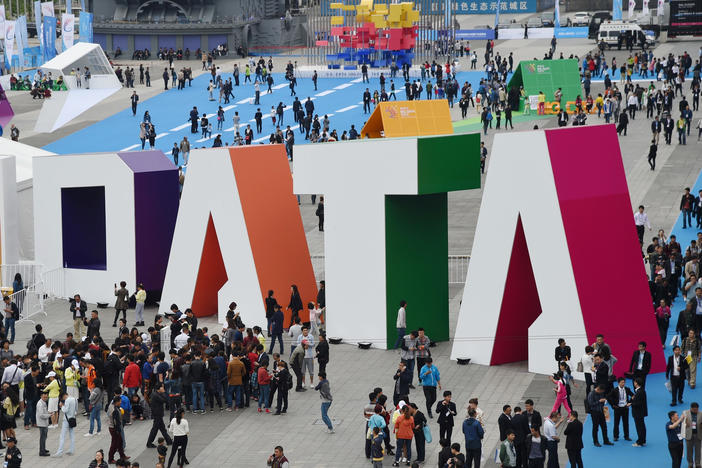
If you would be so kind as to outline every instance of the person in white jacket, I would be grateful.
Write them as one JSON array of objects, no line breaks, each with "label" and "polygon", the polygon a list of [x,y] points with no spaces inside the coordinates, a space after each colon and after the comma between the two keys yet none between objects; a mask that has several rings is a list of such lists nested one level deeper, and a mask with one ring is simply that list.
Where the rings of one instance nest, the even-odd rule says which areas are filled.
[{"label": "person in white jacket", "polygon": [[169,459],[168,466],[170,467],[177,450],[178,452],[177,465],[182,468],[186,461],[186,452],[189,430],[188,421],[183,418],[184,411],[181,407],[176,413],[176,417],[171,420],[168,431],[173,437],[173,443]]},{"label": "person in white jacket", "polygon": [[70,448],[66,453],[71,456],[75,451],[75,440],[74,427],[70,427],[69,420],[76,417],[77,407],[77,402],[75,398],[70,396],[65,392],[62,396],[62,403],[59,404],[61,411],[62,428],[59,441],[59,446],[56,453],[52,456],[56,457],[60,457],[63,455],[63,451],[66,433],[68,433],[70,440]]}]

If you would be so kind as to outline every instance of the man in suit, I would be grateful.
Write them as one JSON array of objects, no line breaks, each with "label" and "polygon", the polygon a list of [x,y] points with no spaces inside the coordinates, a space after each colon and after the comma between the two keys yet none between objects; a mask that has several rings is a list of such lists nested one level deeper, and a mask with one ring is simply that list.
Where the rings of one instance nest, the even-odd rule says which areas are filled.
[{"label": "man in suit", "polygon": [[517,453],[517,459],[516,468],[528,468],[528,458],[526,454],[526,448],[524,444],[527,436],[530,434],[528,421],[526,416],[518,406],[514,408],[514,415],[512,418],[511,422],[515,435],[514,445]]},{"label": "man in suit", "polygon": [[571,357],[571,350],[569,346],[567,346],[565,341],[563,338],[559,338],[558,345],[555,349],[555,359],[557,363],[557,368],[559,368],[560,362],[566,361],[570,361]]},{"label": "man in suit", "polygon": [[648,415],[647,408],[647,400],[645,390],[643,387],[643,383],[641,378],[636,378],[634,381],[634,393],[628,406],[631,406],[632,414],[637,432],[637,441],[632,445],[635,447],[643,447],[646,443],[646,428],[644,418]]},{"label": "man in suit", "polygon": [[567,420],[567,425],[564,432],[566,439],[565,445],[567,452],[571,468],[583,468],[583,463],[581,453],[583,446],[582,436],[583,432],[583,424],[578,419],[578,415],[577,411],[572,411]]},{"label": "man in suit", "polygon": [[437,414],[437,421],[439,425],[440,439],[446,439],[450,444],[453,426],[454,426],[454,418],[457,414],[456,404],[451,401],[452,395],[451,391],[444,391],[443,395],[444,399],[438,403],[435,409],[435,413]]},{"label": "man in suit", "polygon": [[645,341],[638,342],[638,350],[633,353],[630,364],[630,371],[633,375],[633,379],[640,378],[642,382],[642,387],[645,387],[646,378],[648,373],[650,372],[651,364],[651,353],[646,350],[647,345]]},{"label": "man in suit", "polygon": [[674,406],[678,403],[683,403],[683,395],[686,371],[688,369],[688,365],[685,359],[681,354],[681,350],[680,346],[675,346],[673,350],[674,354],[668,358],[666,370],[666,378],[670,380],[672,399],[670,406]]},{"label": "man in suit", "polygon": [[689,466],[699,467],[701,462],[701,455],[700,451],[702,443],[702,433],[698,428],[698,422],[701,418],[699,411],[699,407],[698,403],[694,402],[690,404],[690,409],[683,412],[682,415],[683,422],[682,424],[681,435],[686,441],[686,455]]},{"label": "man in suit", "polygon": [[595,353],[593,359],[593,365],[592,370],[594,374],[595,379],[594,386],[603,386],[607,388],[611,387],[609,380],[609,369],[608,365],[604,361],[602,355],[599,353]]},{"label": "man in suit", "polygon": [[511,431],[513,431],[512,422],[512,418],[511,414],[512,410],[510,405],[503,405],[503,412],[498,418],[498,423],[500,435],[500,442],[504,441],[507,437],[507,434]]},{"label": "man in suit", "polygon": [[630,441],[629,432],[629,408],[632,395],[633,397],[633,393],[626,385],[626,380],[623,376],[618,379],[618,385],[610,391],[607,398],[614,411],[614,441],[619,440],[619,424],[621,419],[623,425],[624,440]]}]

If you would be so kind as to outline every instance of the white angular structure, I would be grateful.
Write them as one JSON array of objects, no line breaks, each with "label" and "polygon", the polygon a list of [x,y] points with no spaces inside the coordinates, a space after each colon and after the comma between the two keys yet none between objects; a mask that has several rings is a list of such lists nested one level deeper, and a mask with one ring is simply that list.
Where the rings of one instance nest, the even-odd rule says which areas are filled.
[{"label": "white angular structure", "polygon": [[[50,133],[61,127],[73,119],[121,89],[121,85],[100,45],[89,43],[78,43],[40,67],[43,73],[50,73],[55,81],[62,75],[68,91],[54,91],[51,98],[45,101],[35,126],[35,132]],[[83,86],[78,88],[75,77],[71,74],[72,69],[80,70]],[[91,72],[88,89],[84,76],[86,66]]]}]

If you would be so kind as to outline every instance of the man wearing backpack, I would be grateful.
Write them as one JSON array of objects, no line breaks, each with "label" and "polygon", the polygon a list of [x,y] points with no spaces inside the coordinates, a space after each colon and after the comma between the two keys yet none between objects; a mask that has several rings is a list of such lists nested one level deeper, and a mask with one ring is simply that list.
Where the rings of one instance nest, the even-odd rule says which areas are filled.
[{"label": "man wearing backpack", "polygon": [[14,344],[15,334],[15,321],[19,319],[19,309],[15,302],[12,302],[9,296],[4,296],[3,300],[5,305],[4,309],[5,317],[4,324],[6,336],[10,336],[10,344]]}]

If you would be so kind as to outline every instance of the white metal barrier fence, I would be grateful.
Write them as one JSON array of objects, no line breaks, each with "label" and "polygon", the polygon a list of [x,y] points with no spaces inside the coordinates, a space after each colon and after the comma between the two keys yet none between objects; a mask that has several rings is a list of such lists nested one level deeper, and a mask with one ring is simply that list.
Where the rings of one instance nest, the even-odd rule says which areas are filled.
[{"label": "white metal barrier fence", "polygon": [[43,266],[39,264],[19,264],[17,265],[0,265],[0,278],[4,287],[12,287],[17,272],[21,275],[24,288],[18,291],[14,291],[10,298],[17,305],[20,312],[20,321],[34,322],[30,319],[35,315],[40,313],[46,316],[45,305],[47,301],[65,298],[64,283],[64,268],[58,268],[42,272]]},{"label": "white metal barrier fence", "polygon": [[35,284],[41,280],[42,265],[36,264],[2,264],[0,267],[0,285],[4,287],[12,287],[14,281],[17,274],[20,274],[24,286],[26,287]]},{"label": "white metal barrier fence", "polygon": [[[449,280],[449,284],[464,284],[466,279],[468,264],[470,259],[470,255],[449,255],[448,258]],[[326,258],[322,255],[312,255],[311,259],[316,279],[319,280],[324,279],[324,260]]]},{"label": "white metal barrier fence", "polygon": [[41,273],[41,291],[43,294],[45,300],[62,299],[66,298],[64,278],[64,268],[56,268]]}]

